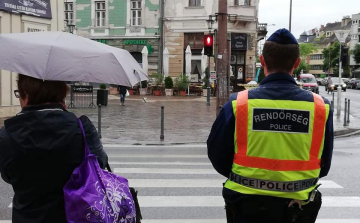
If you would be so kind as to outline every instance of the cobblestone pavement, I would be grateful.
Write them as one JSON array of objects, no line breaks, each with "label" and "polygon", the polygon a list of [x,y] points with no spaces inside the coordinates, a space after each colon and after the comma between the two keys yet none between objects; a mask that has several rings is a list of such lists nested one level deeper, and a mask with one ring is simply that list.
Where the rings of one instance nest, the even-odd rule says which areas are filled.
[{"label": "cobblestone pavement", "polygon": [[[164,143],[174,143],[205,142],[209,133],[216,116],[215,108],[216,100],[212,99],[210,107],[206,105],[206,97],[158,97],[146,96],[146,104],[141,96],[131,96],[126,99],[125,106],[121,106],[117,96],[111,96],[107,107],[102,107],[102,133],[103,141],[107,143],[120,143],[124,144],[145,143],[160,143],[160,122],[161,106],[165,106],[165,138]],[[98,109],[72,109],[71,111],[78,115],[86,114],[97,128],[98,118]]]}]

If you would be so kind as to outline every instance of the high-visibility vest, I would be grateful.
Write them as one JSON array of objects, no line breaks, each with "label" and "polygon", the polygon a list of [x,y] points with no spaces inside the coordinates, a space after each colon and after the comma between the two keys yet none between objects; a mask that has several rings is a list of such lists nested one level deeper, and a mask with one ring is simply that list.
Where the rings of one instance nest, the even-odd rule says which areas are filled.
[{"label": "high-visibility vest", "polygon": [[315,188],[318,181],[321,165],[321,156],[323,151],[325,127],[329,112],[329,105],[325,104],[323,100],[319,95],[313,94],[314,102],[302,101],[258,99],[248,99],[248,91],[243,91],[238,93],[237,100],[232,102],[234,114],[236,118],[235,141],[235,153],[233,163],[232,172],[225,184],[225,188],[245,194],[249,194],[271,196],[301,200],[307,200],[311,191]]}]

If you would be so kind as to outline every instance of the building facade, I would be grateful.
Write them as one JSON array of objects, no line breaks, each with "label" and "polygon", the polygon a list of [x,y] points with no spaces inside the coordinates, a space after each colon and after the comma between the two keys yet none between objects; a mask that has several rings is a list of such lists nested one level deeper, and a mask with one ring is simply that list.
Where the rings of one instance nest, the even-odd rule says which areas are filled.
[{"label": "building facade", "polygon": [[[355,46],[358,44],[360,44],[360,13],[358,14],[356,14],[352,15],[352,24],[350,32],[350,34],[349,34],[351,38],[350,45],[350,51],[354,50]],[[352,66],[359,65],[358,63],[357,65],[354,59],[353,55],[351,55],[350,60],[350,65]]]},{"label": "building facade", "polygon": [[148,59],[149,69],[148,74],[159,71],[160,59],[160,29],[159,25],[161,20],[160,15],[159,0],[65,0],[65,18],[71,23],[76,25],[74,34],[89,38],[103,43],[112,46],[128,50],[137,61],[142,65],[142,52],[146,46],[148,52]]},{"label": "building facade", "polygon": [[[175,77],[185,73],[185,50],[190,46],[192,56],[191,67],[191,75],[200,77],[204,72],[201,68],[201,53],[204,46],[204,34],[209,33],[207,22],[209,15],[215,15],[218,11],[218,0],[171,0],[165,1],[164,14],[164,46],[169,50],[169,76]],[[230,40],[231,48],[230,63],[233,75],[244,82],[248,78],[252,79],[255,77],[256,51],[258,36],[258,18],[259,0],[228,0],[228,14],[232,16],[228,16],[228,39]],[[214,60],[211,56],[211,71],[214,71]],[[217,23],[215,23],[212,32],[217,28]]]},{"label": "building facade", "polygon": [[[22,1],[8,0],[6,4],[0,8],[0,33],[18,33],[29,32],[52,31],[62,31],[65,29],[64,22],[64,1],[60,0],[23,1]],[[13,91],[17,89],[16,79],[17,81],[17,74],[4,70],[0,70],[0,112],[0,117],[8,117],[14,115],[20,111],[19,100],[14,95]],[[27,13],[22,14],[21,11],[26,11]]]}]

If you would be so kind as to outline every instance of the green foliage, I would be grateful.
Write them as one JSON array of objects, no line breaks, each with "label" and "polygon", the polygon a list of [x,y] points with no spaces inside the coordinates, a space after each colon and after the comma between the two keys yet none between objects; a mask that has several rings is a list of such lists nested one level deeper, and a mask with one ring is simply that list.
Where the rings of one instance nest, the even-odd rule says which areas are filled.
[{"label": "green foliage", "polygon": [[308,73],[309,71],[309,66],[306,62],[302,60],[300,63],[300,64],[298,68],[294,70],[293,74],[299,75],[303,69],[303,73]]},{"label": "green foliage", "polygon": [[180,77],[176,78],[175,81],[175,86],[181,90],[186,90],[188,87],[190,83],[190,82],[187,76],[182,74],[181,73]]},{"label": "green foliage", "polygon": [[141,84],[141,88],[147,88],[148,83],[147,83],[146,79],[145,81],[142,81]]},{"label": "green foliage", "polygon": [[172,89],[173,87],[173,79],[170,77],[166,77],[165,80],[165,88],[168,89]]},{"label": "green foliage", "polygon": [[164,76],[161,74],[155,72],[150,76],[155,79],[155,83],[153,84],[157,85],[161,85],[162,84],[164,80]]},{"label": "green foliage", "polygon": [[334,70],[335,75],[337,73],[336,70],[338,71],[339,57],[339,50],[340,44],[339,42],[335,42],[334,44],[327,48],[326,48],[323,50],[324,62],[323,66],[324,70],[330,70],[332,67]]},{"label": "green foliage", "polygon": [[101,89],[105,90],[106,88],[106,84],[100,84],[100,89]]},{"label": "green foliage", "polygon": [[354,57],[356,64],[360,64],[360,44],[357,44],[352,52],[352,53],[354,56]]},{"label": "green foliage", "polygon": [[311,54],[316,51],[317,51],[318,48],[312,43],[303,43],[299,45],[300,51],[300,57],[302,58],[306,57],[306,56]]}]

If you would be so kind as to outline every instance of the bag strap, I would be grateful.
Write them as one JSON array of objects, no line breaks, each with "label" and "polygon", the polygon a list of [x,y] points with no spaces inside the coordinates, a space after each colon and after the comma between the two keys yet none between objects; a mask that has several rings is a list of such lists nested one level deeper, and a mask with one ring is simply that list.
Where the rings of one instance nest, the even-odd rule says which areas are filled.
[{"label": "bag strap", "polygon": [[108,172],[112,172],[111,168],[108,162],[106,165],[106,170],[107,168]]},{"label": "bag strap", "polygon": [[78,122],[81,130],[82,132],[84,143],[85,151],[84,156],[85,158],[90,155],[90,150],[86,140],[85,129],[84,131],[83,125],[80,119],[78,117]]}]

